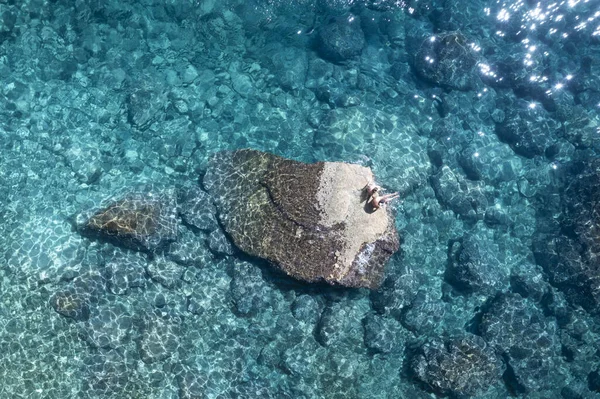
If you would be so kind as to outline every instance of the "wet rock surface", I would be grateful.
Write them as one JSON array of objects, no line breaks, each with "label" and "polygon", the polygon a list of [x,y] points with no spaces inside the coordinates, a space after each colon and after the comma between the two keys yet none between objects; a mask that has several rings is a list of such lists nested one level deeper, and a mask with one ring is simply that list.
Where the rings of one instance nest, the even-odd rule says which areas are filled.
[{"label": "wet rock surface", "polygon": [[341,163],[323,163],[307,164],[252,150],[241,150],[231,153],[219,153],[212,158],[203,183],[215,199],[222,224],[236,245],[246,253],[268,259],[290,276],[309,282],[321,281],[347,286],[377,288],[383,276],[385,262],[399,247],[398,237],[388,210],[384,208],[374,212],[367,206],[363,189],[374,177],[370,170],[361,166]]},{"label": "wet rock surface", "polygon": [[320,53],[323,57],[336,62],[344,61],[360,54],[365,44],[365,38],[361,27],[360,20],[357,16],[351,15],[334,18],[327,24],[320,29],[318,47]]},{"label": "wet rock surface", "polygon": [[158,257],[148,264],[146,271],[152,280],[162,285],[166,288],[174,288],[180,286],[182,283],[182,276],[184,271],[184,267],[177,264],[162,257]]},{"label": "wet rock surface", "polygon": [[449,281],[458,291],[467,292],[484,291],[490,294],[500,291],[507,286],[508,278],[506,274],[506,270],[501,266],[501,262],[498,258],[498,249],[494,246],[492,242],[483,241],[473,236],[468,235],[453,243],[449,250],[449,257],[448,268],[446,272]]},{"label": "wet rock surface", "polygon": [[471,220],[480,218],[485,210],[487,204],[487,200],[481,186],[476,183],[469,181],[455,171],[451,169],[447,166],[443,166],[438,172],[431,177],[431,183],[436,195],[441,203],[451,209],[457,214],[463,217]]},{"label": "wet rock surface", "polygon": [[465,395],[470,396],[485,393],[489,388],[501,375],[504,370],[502,363],[493,350],[481,337],[471,335],[463,337],[451,339],[445,342],[437,340],[426,343],[420,347],[420,352],[413,360],[411,366],[416,377],[425,383],[435,392],[444,394]]},{"label": "wet rock surface", "polygon": [[467,38],[462,34],[458,32],[443,32],[439,34],[431,36],[423,40],[414,58],[414,66],[417,73],[425,79],[440,85],[460,90],[467,90],[473,88],[476,77],[474,70],[477,60],[476,54]]},{"label": "wet rock surface", "polygon": [[73,290],[65,290],[57,292],[51,297],[50,302],[55,311],[60,314],[78,321],[83,321],[89,319],[89,307],[88,298],[84,295],[79,294]]},{"label": "wet rock surface", "polygon": [[529,301],[516,294],[501,294],[492,301],[489,308],[484,314],[479,329],[482,337],[500,353],[505,356],[512,372],[507,382],[518,390],[528,391],[552,387],[560,377],[560,366],[561,360],[555,356],[560,350],[560,344],[555,321],[551,319],[547,319],[540,310],[530,306]]},{"label": "wet rock surface", "polygon": [[217,221],[215,216],[216,210],[209,195],[198,186],[191,186],[180,189],[178,193],[178,203],[181,215],[184,222],[198,229],[206,231],[212,231],[218,227]]},{"label": "wet rock surface", "polygon": [[558,130],[556,124],[546,118],[546,113],[542,111],[526,110],[516,112],[511,110],[507,115],[505,120],[497,125],[495,132],[502,141],[508,143],[517,154],[530,158],[537,156],[544,155],[546,149],[553,144],[553,137],[558,136]]},{"label": "wet rock surface", "polygon": [[268,307],[271,301],[270,294],[270,290],[263,279],[259,268],[247,262],[240,261],[236,261],[233,266],[233,276],[230,288],[234,306],[237,314],[244,316],[251,316]]},{"label": "wet rock surface", "polygon": [[600,302],[600,292],[599,285],[600,277],[598,259],[600,255],[600,218],[597,205],[600,198],[600,160],[592,159],[577,163],[573,163],[566,169],[562,179],[565,189],[560,195],[560,202],[555,202],[548,210],[563,211],[560,223],[547,216],[540,219],[533,243],[533,250],[537,263],[541,265],[550,277],[550,283],[565,293],[567,299],[593,313],[597,313]]},{"label": "wet rock surface", "polygon": [[402,344],[405,338],[404,334],[405,330],[402,329],[400,324],[392,318],[388,318],[372,314],[366,317],[363,321],[364,333],[364,342],[367,347],[375,353],[384,353],[397,352],[403,348]]},{"label": "wet rock surface", "polygon": [[105,267],[105,277],[107,281],[107,287],[110,292],[116,295],[123,295],[128,293],[130,289],[137,288],[143,288],[146,283],[146,274],[145,267],[147,260],[135,253],[127,253],[108,258]]},{"label": "wet rock surface", "polygon": [[179,345],[179,339],[178,337],[180,328],[177,322],[172,322],[158,318],[147,320],[140,346],[140,352],[142,360],[147,363],[150,363],[162,360],[174,355]]},{"label": "wet rock surface", "polygon": [[78,215],[76,221],[76,227],[82,235],[101,239],[136,250],[153,251],[177,239],[177,210],[175,190],[171,189],[163,190],[158,190],[148,187],[125,194],[120,198],[106,200],[96,208]]},{"label": "wet rock surface", "polygon": [[465,337],[451,339],[445,342],[437,340],[426,343],[420,349],[420,354],[413,359],[412,364],[413,371],[418,378],[429,385],[434,392],[458,395],[475,395],[484,393],[500,376],[504,370],[501,362],[492,349],[481,337],[470,335]]}]

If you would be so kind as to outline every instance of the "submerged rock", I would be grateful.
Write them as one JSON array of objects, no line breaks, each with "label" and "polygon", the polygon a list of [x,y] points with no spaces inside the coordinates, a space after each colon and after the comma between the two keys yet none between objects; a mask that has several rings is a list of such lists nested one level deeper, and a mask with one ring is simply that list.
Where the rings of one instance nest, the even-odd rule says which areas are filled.
[{"label": "submerged rock", "polygon": [[269,288],[266,283],[262,278],[260,269],[247,262],[236,260],[233,269],[233,277],[231,281],[230,288],[231,295],[236,314],[243,316],[251,316],[259,313],[261,309],[266,309],[269,307],[270,297]]},{"label": "submerged rock", "polygon": [[220,152],[211,158],[203,183],[215,200],[223,226],[234,242],[242,251],[269,260],[288,275],[309,282],[321,281],[352,287],[377,288],[382,280],[385,263],[400,246],[393,219],[385,209],[373,212],[367,207],[363,187],[375,178],[370,169],[357,165],[333,162],[304,163],[253,150],[241,150],[233,152]]},{"label": "submerged rock", "polygon": [[434,36],[430,37],[423,40],[419,49],[415,55],[413,64],[416,72],[424,79],[444,87],[460,90],[469,90],[474,86],[475,78],[474,69],[477,63],[477,59],[476,54],[467,38],[458,32],[444,32]]},{"label": "submerged rock", "polygon": [[51,297],[50,302],[55,311],[60,314],[78,321],[84,321],[88,319],[90,311],[89,308],[89,302],[85,296],[77,293],[76,291],[67,289],[56,293]]},{"label": "submerged rock", "polygon": [[[594,159],[587,162],[574,163],[565,169],[563,188],[561,195],[560,205],[551,210],[539,225],[533,241],[533,252],[537,262],[549,276],[550,283],[563,292],[571,303],[595,314],[600,313],[600,245],[600,216],[597,205],[600,201],[600,160]],[[553,215],[562,209],[562,216],[557,220],[553,219]]]},{"label": "submerged rock", "polygon": [[159,91],[144,87],[141,87],[136,89],[127,96],[126,104],[127,106],[127,121],[135,128],[141,130],[145,130],[160,117],[161,110],[164,106],[165,102],[164,94],[160,93]]},{"label": "submerged rock", "polygon": [[102,203],[98,207],[77,216],[76,225],[79,232],[83,235],[108,241],[117,245],[138,250],[153,251],[177,239],[177,228],[178,224],[176,195],[174,189],[158,190],[152,188],[148,189],[135,190],[117,198],[110,198]]},{"label": "submerged rock", "polygon": [[472,335],[454,338],[444,342],[437,340],[425,343],[420,349],[420,354],[413,359],[411,366],[413,372],[418,379],[425,383],[435,392],[446,394],[453,394],[457,396],[470,396],[485,392],[491,386],[498,383],[503,372],[504,367],[492,348],[480,337]]},{"label": "submerged rock", "polygon": [[148,364],[164,360],[176,353],[179,346],[179,337],[181,333],[180,325],[157,318],[146,321],[146,324],[140,345],[140,354],[143,361]]},{"label": "submerged rock", "polygon": [[318,37],[318,49],[320,54],[325,58],[334,62],[341,62],[356,56],[360,55],[366,43],[364,34],[361,27],[359,18],[349,14],[348,16],[335,18],[320,29]]},{"label": "submerged rock", "polygon": [[514,152],[528,158],[544,155],[545,151],[553,144],[554,139],[559,133],[559,129],[556,123],[552,123],[546,112],[542,110],[534,110],[530,109],[516,111],[511,109],[507,111],[507,116],[503,122],[496,125],[495,132],[500,140],[510,145]]},{"label": "submerged rock", "polygon": [[437,173],[431,176],[430,181],[436,196],[441,204],[463,218],[469,220],[476,220],[480,219],[488,203],[484,193],[482,185],[467,180],[449,167],[444,165]]},{"label": "submerged rock", "polygon": [[146,272],[144,266],[146,262],[145,257],[138,253],[129,252],[120,252],[106,261],[105,268],[105,275],[108,291],[113,294],[118,295],[123,295],[128,293],[130,289],[145,287],[146,283]]},{"label": "submerged rock", "polygon": [[505,381],[513,390],[536,391],[543,389],[552,389],[560,384],[563,378],[562,371],[563,359],[557,355],[561,353],[560,335],[555,319],[545,316],[543,312],[529,300],[523,298],[518,294],[507,293],[498,295],[489,303],[489,307],[483,313],[479,327],[479,335],[501,355],[512,370]]},{"label": "submerged rock", "polygon": [[463,293],[484,292],[491,295],[505,288],[508,282],[508,272],[499,259],[499,250],[493,243],[486,240],[470,234],[466,234],[460,239],[450,244],[449,252],[448,265],[445,276],[447,280],[454,288]]}]

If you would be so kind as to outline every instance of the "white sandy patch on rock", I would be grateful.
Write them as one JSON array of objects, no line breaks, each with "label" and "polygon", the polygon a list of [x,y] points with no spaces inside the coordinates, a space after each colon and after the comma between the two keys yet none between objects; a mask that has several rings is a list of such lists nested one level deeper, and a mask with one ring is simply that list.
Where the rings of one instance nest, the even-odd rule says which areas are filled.
[{"label": "white sandy patch on rock", "polygon": [[364,189],[368,183],[374,181],[373,173],[369,168],[358,165],[334,162],[326,162],[321,175],[317,197],[317,206],[321,214],[320,223],[328,228],[339,223],[344,223],[346,227],[340,231],[343,248],[336,252],[337,261],[331,275],[326,278],[330,280],[339,281],[348,274],[355,259],[363,245],[375,242],[379,238],[383,236],[388,228],[389,220],[387,210],[383,207],[373,213],[366,203],[367,198]]}]

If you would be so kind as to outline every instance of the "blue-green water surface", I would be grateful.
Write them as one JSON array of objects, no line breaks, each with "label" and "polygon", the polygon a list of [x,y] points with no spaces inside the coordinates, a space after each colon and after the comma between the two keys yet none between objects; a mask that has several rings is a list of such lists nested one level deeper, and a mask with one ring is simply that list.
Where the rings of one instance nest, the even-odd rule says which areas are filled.
[{"label": "blue-green water surface", "polygon": [[[220,399],[533,398],[600,398],[600,1],[450,0],[2,0],[0,12],[0,398]],[[383,188],[402,195],[393,205],[402,249],[391,258],[381,288],[372,291],[303,283],[274,272],[267,264],[237,252],[216,224],[207,231],[179,222],[176,243],[163,252],[148,254],[82,236],[75,227],[77,216],[105,200],[140,187],[152,187],[165,195],[184,187],[199,187],[210,156],[218,151],[251,148],[304,162],[341,161],[370,166]]]}]

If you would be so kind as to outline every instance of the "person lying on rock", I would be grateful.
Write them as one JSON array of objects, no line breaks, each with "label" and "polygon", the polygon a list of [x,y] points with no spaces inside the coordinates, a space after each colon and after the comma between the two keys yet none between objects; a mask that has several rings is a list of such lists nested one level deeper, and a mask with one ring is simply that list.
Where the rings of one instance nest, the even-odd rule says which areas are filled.
[{"label": "person lying on rock", "polygon": [[373,194],[376,191],[381,190],[381,187],[377,185],[374,181],[370,181],[363,189],[364,190],[366,190],[367,196],[367,198],[370,198]]},{"label": "person lying on rock", "polygon": [[397,192],[389,194],[383,195],[379,194],[381,187],[377,185],[373,182],[369,182],[365,188],[368,196],[367,202],[372,206],[373,210],[376,210],[390,202],[394,199],[399,197],[399,193]]}]

